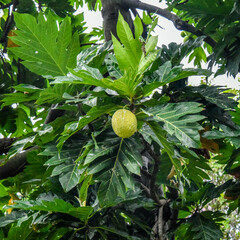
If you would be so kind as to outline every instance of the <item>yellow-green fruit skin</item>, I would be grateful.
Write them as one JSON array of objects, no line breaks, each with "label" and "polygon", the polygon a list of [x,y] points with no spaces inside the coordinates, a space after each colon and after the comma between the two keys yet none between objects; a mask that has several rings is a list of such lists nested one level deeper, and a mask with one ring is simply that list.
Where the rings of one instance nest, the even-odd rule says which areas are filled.
[{"label": "yellow-green fruit skin", "polygon": [[112,120],[112,127],[114,131],[116,134],[117,135],[122,138],[128,138],[132,136],[137,130],[137,121],[136,117],[131,111],[124,109],[119,109],[121,110],[117,110],[113,115]]}]

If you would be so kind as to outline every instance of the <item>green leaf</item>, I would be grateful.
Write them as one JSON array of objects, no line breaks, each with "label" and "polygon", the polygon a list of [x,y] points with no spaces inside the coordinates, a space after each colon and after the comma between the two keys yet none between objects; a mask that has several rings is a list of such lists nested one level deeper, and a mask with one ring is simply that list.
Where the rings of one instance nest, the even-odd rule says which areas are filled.
[{"label": "green leaf", "polygon": [[151,78],[148,82],[143,88],[144,97],[145,96],[149,95],[153,90],[161,86],[163,86],[169,83],[174,82],[178,80],[186,78],[190,76],[201,75],[209,76],[212,73],[208,70],[200,69],[182,69],[182,66],[178,66],[172,67],[171,61],[167,61],[162,65],[152,74]]},{"label": "green leaf", "polygon": [[222,17],[229,14],[231,12],[232,8],[232,1],[221,2],[217,1],[214,0],[213,3],[215,4],[213,4],[207,0],[202,0],[204,1],[200,2],[197,0],[192,0],[184,4],[179,5],[178,4],[177,9],[183,10],[187,12],[187,16],[190,16],[194,18],[200,17],[204,17],[209,15],[213,17],[222,16]]},{"label": "green leaf", "polygon": [[153,120],[164,123],[164,128],[170,135],[174,135],[181,143],[189,147],[200,148],[200,137],[198,131],[202,127],[196,122],[203,119],[204,117],[200,115],[195,113],[199,113],[203,110],[199,103],[191,102],[186,102],[184,103],[171,103],[150,108],[149,108],[142,111],[149,116]]},{"label": "green leaf", "polygon": [[43,90],[40,94],[39,98],[37,99],[36,104],[38,104],[40,105],[48,103],[53,104],[60,103],[64,101],[63,94],[64,96],[64,93],[70,94],[70,95],[75,93],[77,89],[76,86],[75,86],[68,84],[57,84],[52,87],[47,88]]},{"label": "green leaf", "polygon": [[[97,77],[98,78],[94,78],[97,76],[92,76],[92,73],[89,72],[85,70],[80,70],[77,72],[73,70],[68,70],[74,75],[72,76],[68,76],[54,78],[56,79],[51,83],[56,84],[82,84],[97,86],[105,88],[109,87],[105,85],[103,81],[102,81]],[[89,67],[88,69],[90,69]]]},{"label": "green leaf", "polygon": [[0,198],[7,196],[8,196],[8,191],[7,193],[6,189],[2,183],[0,183]]},{"label": "green leaf", "polygon": [[10,207],[13,207],[17,209],[30,210],[50,212],[56,212],[68,214],[74,217],[78,218],[83,221],[87,219],[92,212],[93,211],[92,207],[79,207],[75,208],[74,206],[67,202],[61,199],[56,199],[55,197],[54,201],[44,201],[46,200],[40,201],[36,201],[32,200],[26,201],[16,201],[16,203],[12,206]]},{"label": "green leaf", "polygon": [[59,177],[59,180],[65,192],[67,192],[69,191],[76,186],[79,182],[81,175],[82,171],[79,169],[77,164],[73,164],[68,166],[72,167],[67,171]]},{"label": "green leaf", "polygon": [[201,68],[201,64],[202,62],[206,63],[207,62],[207,58],[206,54],[203,49],[202,47],[197,47],[199,48],[195,48],[193,51],[193,52],[189,57],[188,63],[189,62],[191,62],[194,58],[194,65],[199,67],[200,68]]},{"label": "green leaf", "polygon": [[60,153],[58,151],[55,145],[54,147],[50,145],[49,145],[41,155],[52,156],[49,160],[44,163],[45,166],[55,166],[52,171],[51,173],[51,177],[59,176],[58,177],[61,184],[61,185],[65,192],[68,192],[77,185],[80,181],[81,176],[84,170],[80,168],[79,167],[79,162],[76,160],[79,158],[79,154],[84,146],[84,140],[80,138],[76,140],[70,140],[65,144]]},{"label": "green leaf", "polygon": [[218,225],[216,225],[213,221],[209,220],[198,214],[195,215],[195,216],[191,218],[192,227],[191,230],[194,234],[194,238],[192,239],[199,240],[220,240],[223,236],[223,235]]},{"label": "green leaf", "polygon": [[0,217],[0,227],[2,228],[10,224],[15,222],[16,221],[26,221],[28,218],[27,214],[23,212],[18,211],[14,211],[10,214],[5,215],[7,216]]},{"label": "green leaf", "polygon": [[154,137],[154,135],[156,136],[160,143],[160,146],[162,146],[168,155],[172,163],[175,168],[177,174],[182,171],[181,163],[180,160],[175,157],[173,145],[167,140],[167,133],[158,123],[153,121],[151,121],[147,122],[147,123],[151,129],[146,128],[141,132],[145,138],[148,134],[148,136],[157,142]]},{"label": "green leaf", "polygon": [[81,186],[81,188],[79,194],[79,199],[81,203],[81,206],[86,206],[87,195],[89,187],[91,184],[92,179],[92,175],[89,175],[85,177],[83,182]]},{"label": "green leaf", "polygon": [[135,39],[139,39],[142,35],[143,31],[143,25],[141,20],[139,16],[137,15],[134,21],[134,27]]},{"label": "green leaf", "polygon": [[96,149],[93,149],[90,151],[85,159],[84,164],[88,164],[92,162],[99,157],[102,156],[106,155],[112,152],[115,146],[111,146],[107,148],[106,149],[103,145],[103,147],[100,147]]},{"label": "green leaf", "polygon": [[31,93],[40,92],[41,90],[41,89],[33,85],[27,84],[20,84],[18,85],[13,87],[14,89],[21,92],[25,92],[27,94]]},{"label": "green leaf", "polygon": [[[142,23],[138,16],[136,17],[134,22],[135,30],[135,39],[130,28],[128,24],[124,20],[123,16],[120,13],[117,25],[117,31],[120,42],[113,36],[112,38],[113,42],[114,50],[121,72],[123,73],[130,70],[133,72],[136,72],[136,74],[141,74],[146,71],[147,68],[153,63],[157,56],[158,52],[154,50],[157,44],[157,37],[152,37],[148,39],[146,45],[140,41],[140,37],[143,31]],[[145,48],[145,54],[143,49]],[[146,57],[145,55],[146,52]]]},{"label": "green leaf", "polygon": [[107,70],[108,70],[110,76],[115,78],[116,79],[123,77],[121,76],[123,75],[118,66],[117,60],[115,56],[116,55],[109,54],[107,59],[105,61],[107,66]]},{"label": "green leaf", "polygon": [[98,158],[89,166],[89,170],[95,169],[98,164],[102,163],[102,161],[106,161],[104,164],[104,168],[98,170],[103,172],[97,179],[101,180],[101,183],[99,187],[98,194],[99,201],[101,206],[106,206],[111,205],[115,203],[118,197],[125,198],[126,193],[129,188],[133,189],[134,187],[131,177],[130,173],[140,175],[140,169],[142,165],[142,158],[139,152],[140,147],[138,141],[134,140],[134,138],[128,139],[122,139],[120,145],[119,142],[115,143],[115,150],[111,153],[106,156]]},{"label": "green leaf", "polygon": [[151,51],[151,52],[147,54],[147,55],[142,58],[139,64],[138,71],[140,73],[144,73],[152,63],[156,60],[158,53],[158,51]]},{"label": "green leaf", "polygon": [[158,42],[158,36],[151,36],[146,43],[145,48],[146,54],[147,54],[155,50],[156,47]]},{"label": "green leaf", "polygon": [[197,155],[189,149],[185,147],[183,147],[183,152],[181,152],[181,156],[185,159],[186,163],[186,167],[184,170],[184,174],[187,178],[192,180],[196,183],[202,183],[204,179],[210,179],[208,174],[207,174],[206,170],[210,171],[212,170],[208,164],[208,160],[206,158]]},{"label": "green leaf", "polygon": [[137,75],[135,71],[130,70],[126,72],[124,72],[124,75],[120,78],[116,80],[113,80],[109,78],[106,78],[102,80],[107,88],[117,91],[119,94],[127,96],[131,98],[135,97],[137,85],[138,86],[141,83],[142,77]]},{"label": "green leaf", "polygon": [[22,136],[24,132],[32,132],[32,127],[33,127],[32,123],[27,114],[25,110],[25,109],[20,106],[16,109],[16,112],[17,116],[15,120],[16,130],[13,135],[13,136],[17,137]]},{"label": "green leaf", "polygon": [[1,109],[3,109],[3,107],[18,103],[21,103],[34,101],[39,98],[39,93],[33,93],[27,94],[20,92],[16,92],[14,93],[4,94],[4,98],[0,101],[5,103],[1,104]]},{"label": "green leaf", "polygon": [[[113,39],[114,52],[118,61],[119,67],[122,72],[124,72],[130,68],[130,69],[134,70],[137,68],[143,53],[142,54],[141,45],[141,44],[138,38],[134,39],[132,32],[127,22],[126,22],[121,14],[119,14],[119,16],[117,26],[117,30],[118,36],[121,42],[121,43],[113,36],[112,41]],[[121,45],[122,42],[124,46]]]},{"label": "green leaf", "polygon": [[113,233],[126,239],[136,240],[140,240],[143,239],[138,237],[132,236],[131,236],[127,233],[123,231],[121,231],[115,228],[113,228],[106,226],[98,226],[94,228],[98,229],[97,230],[99,229],[109,232]]},{"label": "green leaf", "polygon": [[58,31],[57,21],[50,12],[46,18],[40,13],[37,21],[32,15],[15,13],[14,15],[17,28],[20,29],[15,31],[17,36],[12,37],[13,41],[21,47],[11,48],[11,51],[24,61],[22,63],[31,71],[40,75],[61,76],[67,74],[67,68],[73,68],[76,64],[76,57],[80,49],[79,38],[77,33],[72,36],[70,18],[66,17],[62,22]]},{"label": "green leaf", "polygon": [[236,107],[237,103],[235,102],[233,98],[235,95],[231,93],[226,92],[228,89],[225,88],[220,86],[214,86],[200,85],[202,86],[194,87],[189,87],[189,91],[190,90],[196,94],[199,95],[199,94],[209,102],[215,104],[219,107],[223,109],[227,109]]},{"label": "green leaf", "polygon": [[71,136],[91,122],[101,116],[105,114],[107,114],[115,110],[115,111],[120,108],[116,105],[106,105],[104,106],[99,106],[101,107],[96,106],[91,109],[86,115],[81,117],[78,122],[76,122],[70,123],[65,126],[65,129],[62,134],[63,135],[59,138],[59,142],[57,146],[59,150],[60,149],[61,149],[65,141],[71,137]]},{"label": "green leaf", "polygon": [[20,226],[14,226],[13,224],[8,233],[8,238],[6,239],[17,240],[21,239],[24,240],[29,239],[29,235],[33,232],[33,229],[30,227],[33,220],[34,219],[30,218],[28,220],[21,223]]},{"label": "green leaf", "polygon": [[240,108],[235,108],[235,111],[233,112],[231,112],[231,116],[233,117],[232,120],[237,124],[240,126]]},{"label": "green leaf", "polygon": [[145,25],[150,25],[152,23],[152,19],[144,10],[142,19]]}]

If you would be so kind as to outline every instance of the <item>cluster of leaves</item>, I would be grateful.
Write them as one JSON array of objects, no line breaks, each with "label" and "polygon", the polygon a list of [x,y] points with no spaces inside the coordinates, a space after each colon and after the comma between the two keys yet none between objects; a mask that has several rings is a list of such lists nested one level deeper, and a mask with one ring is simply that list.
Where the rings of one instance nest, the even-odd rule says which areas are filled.
[{"label": "cluster of leaves", "polygon": [[[240,56],[239,47],[240,46],[239,39],[239,32],[240,26],[239,19],[240,9],[240,5],[238,0],[231,0],[227,1],[221,0],[214,0],[212,1],[204,0],[200,2],[196,0],[192,0],[181,2],[173,0],[168,0],[171,9],[175,7],[178,11],[177,14],[184,18],[191,21],[196,27],[197,29],[202,31],[205,35],[212,37],[216,41],[216,45],[211,53],[209,57],[210,63],[210,67],[217,63],[219,67],[216,75],[222,74],[227,72],[235,77],[239,71],[239,54]],[[196,61],[194,62],[198,64],[197,57],[200,53],[206,60],[206,56],[202,48],[200,48],[192,55],[192,58],[195,54]]]},{"label": "cluster of leaves", "polygon": [[[160,200],[166,200],[166,209],[170,209],[170,214],[163,214],[164,221],[172,226],[168,231],[169,236],[175,234],[175,239],[222,239],[220,227],[224,220],[222,213],[215,211],[204,211],[204,207],[228,189],[234,188],[239,182],[230,180],[218,186],[210,182],[208,171],[212,171],[208,157],[200,153],[211,151],[227,173],[239,167],[239,109],[229,93],[217,86],[184,87],[179,91],[172,85],[190,76],[199,75],[209,76],[210,72],[202,69],[184,69],[180,63],[184,56],[201,44],[202,39],[192,40],[180,46],[172,44],[168,47],[157,48],[157,38],[149,32],[146,40],[142,40],[143,27],[140,18],[136,17],[134,23],[134,35],[120,14],[117,29],[119,40],[113,37],[113,49],[111,43],[81,47],[81,43],[90,42],[88,35],[84,34],[84,23],[82,17],[62,17],[63,12],[53,9],[58,15],[51,12],[39,13],[36,18],[30,14],[15,13],[16,35],[10,38],[18,47],[8,49],[9,56],[20,62],[22,67],[29,75],[26,81],[16,82],[11,93],[5,93],[1,97],[1,112],[3,119],[0,125],[1,134],[7,137],[18,137],[6,156],[8,161],[28,149],[27,159],[28,163],[23,172],[12,178],[5,179],[0,182],[1,229],[0,239],[148,239],[155,236],[154,228]],[[138,132],[129,139],[121,139],[114,134],[111,125],[111,116],[117,109],[126,108],[134,112],[138,121]],[[53,108],[62,114],[52,122],[44,121]],[[234,211],[238,206],[237,198],[230,210]],[[171,214],[174,210],[178,215],[175,219],[171,219]],[[48,5],[52,1],[41,1]],[[88,1],[92,4],[100,1]],[[228,113],[231,109],[233,117]]]}]

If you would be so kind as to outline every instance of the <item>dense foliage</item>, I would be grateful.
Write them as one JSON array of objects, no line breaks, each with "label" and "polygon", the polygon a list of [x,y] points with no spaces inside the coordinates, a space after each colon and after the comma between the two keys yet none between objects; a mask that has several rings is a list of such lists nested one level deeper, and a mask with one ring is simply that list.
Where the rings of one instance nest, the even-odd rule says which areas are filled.
[{"label": "dense foliage", "polygon": [[[169,13],[176,15],[193,27],[196,34],[185,30],[183,44],[171,43],[167,46],[157,47],[158,36],[153,33],[157,23],[157,15],[144,13],[142,19],[137,15],[134,20],[134,33],[120,13],[117,25],[117,37],[113,36],[111,41],[102,43],[103,30],[95,28],[91,33],[86,33],[83,13],[75,14],[76,10],[86,4],[93,10],[102,7],[100,0],[58,0],[45,0],[41,1],[23,0],[15,1],[1,0],[0,5],[2,12],[0,34],[1,41],[0,100],[0,153],[0,228],[0,239],[50,239],[186,239],[212,240],[223,239],[240,239],[238,219],[230,214],[238,214],[240,190],[240,122],[239,91],[219,86],[212,86],[206,82],[208,77],[226,73],[235,77],[239,71],[240,61],[239,23],[240,7],[238,0],[191,0],[187,1],[167,0]],[[114,132],[111,125],[111,116],[118,110],[123,108],[132,111],[137,119],[137,132],[129,138],[120,138]],[[189,86],[187,80],[190,76],[201,76],[204,80],[200,86]],[[186,68],[180,63],[187,57],[194,62],[195,68]],[[209,69],[201,69],[202,61],[209,62]],[[210,71],[213,64],[218,66],[217,72]],[[142,36],[147,27],[147,37]]]}]

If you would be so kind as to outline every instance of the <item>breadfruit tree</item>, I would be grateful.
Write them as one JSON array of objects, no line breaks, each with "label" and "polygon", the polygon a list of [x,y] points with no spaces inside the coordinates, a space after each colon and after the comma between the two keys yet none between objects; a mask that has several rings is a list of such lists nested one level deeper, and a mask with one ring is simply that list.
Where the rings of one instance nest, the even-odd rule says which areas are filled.
[{"label": "breadfruit tree", "polygon": [[[240,64],[240,21],[240,6],[238,0],[190,0],[184,1],[166,0],[167,8],[163,9],[137,0],[35,0],[1,0],[0,54],[0,154],[0,239],[7,239],[140,239],[172,240],[177,239],[197,239],[201,240],[240,239],[238,217],[240,189],[240,123],[239,90],[213,85],[207,80],[222,74],[237,77]],[[172,42],[167,46],[157,46],[158,37],[154,31],[157,27],[159,16],[172,21],[177,31],[182,31],[183,40],[182,45]],[[94,28],[89,34],[86,30],[82,5],[87,5],[89,10],[102,10],[103,28]],[[188,77],[201,76],[202,80],[200,86],[191,86],[188,82]],[[187,58],[194,63],[194,68],[187,68],[181,63]],[[203,61],[209,65],[207,69],[201,68]]]}]

